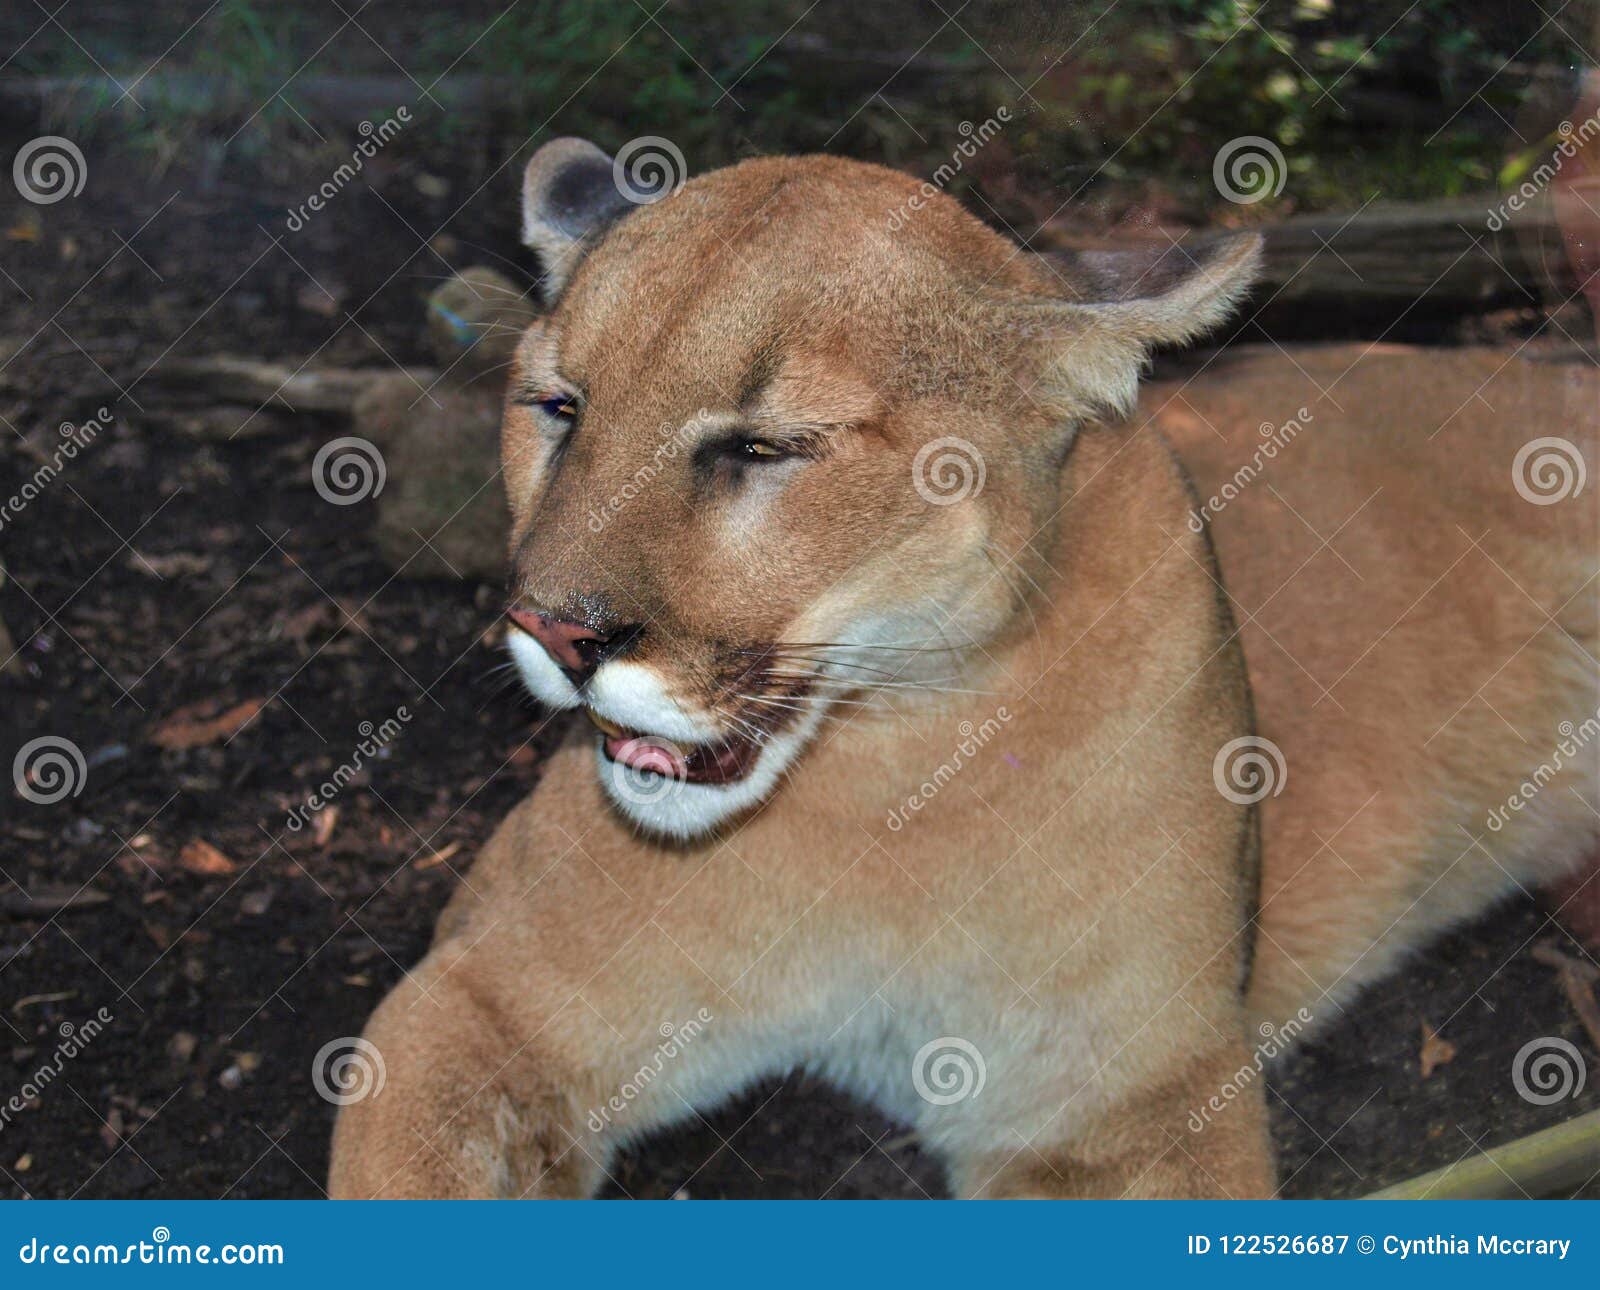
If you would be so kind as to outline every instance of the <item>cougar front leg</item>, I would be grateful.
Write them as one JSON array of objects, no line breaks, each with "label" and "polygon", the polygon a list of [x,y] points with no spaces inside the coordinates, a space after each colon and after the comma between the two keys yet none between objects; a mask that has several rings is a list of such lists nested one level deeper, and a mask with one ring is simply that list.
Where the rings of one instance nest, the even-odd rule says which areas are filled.
[{"label": "cougar front leg", "polygon": [[[1263,1077],[1243,1043],[1219,1046],[1189,1063],[1177,1077],[1127,1097],[1082,1131],[1045,1145],[1046,1134],[1029,1146],[1012,1145],[988,1155],[954,1163],[959,1194],[994,1198],[1258,1198],[1270,1195],[1274,1186]],[[1254,1077],[1241,1082],[1240,1072],[1249,1069]]]},{"label": "cougar front leg", "polygon": [[436,950],[384,1000],[366,1027],[367,1056],[382,1072],[382,1088],[340,1108],[334,1136],[328,1193],[335,1198],[450,1198],[583,1197],[594,1193],[604,1176],[598,1140],[584,1128],[586,1092],[599,1082],[555,1051],[556,1037],[569,1046],[573,1031],[550,1026],[541,1033],[518,1034],[474,996],[469,968],[443,971],[447,945]]}]

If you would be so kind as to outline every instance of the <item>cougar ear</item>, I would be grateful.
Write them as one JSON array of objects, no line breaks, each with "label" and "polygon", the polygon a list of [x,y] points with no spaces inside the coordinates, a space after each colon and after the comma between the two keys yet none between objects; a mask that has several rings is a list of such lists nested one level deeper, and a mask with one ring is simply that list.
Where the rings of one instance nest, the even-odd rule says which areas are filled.
[{"label": "cougar ear", "polygon": [[528,161],[522,184],[522,242],[539,255],[543,272],[539,289],[546,306],[554,303],[588,249],[612,223],[641,200],[637,193],[631,198],[617,181],[613,159],[593,143],[576,137],[560,137],[541,146]]},{"label": "cougar ear", "polygon": [[1152,347],[1189,342],[1222,322],[1248,292],[1259,273],[1264,239],[1257,233],[1224,237],[1189,246],[1173,244],[1160,248],[1072,252],[1040,257],[1047,289],[1063,298],[1026,306],[1028,331],[1042,332],[1056,341],[1046,369],[1078,401],[1123,414],[1133,407],[1139,372]]}]

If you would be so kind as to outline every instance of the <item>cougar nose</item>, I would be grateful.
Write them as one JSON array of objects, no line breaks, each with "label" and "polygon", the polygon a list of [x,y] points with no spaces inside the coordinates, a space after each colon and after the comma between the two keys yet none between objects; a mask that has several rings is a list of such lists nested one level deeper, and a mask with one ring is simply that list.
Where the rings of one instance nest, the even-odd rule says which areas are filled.
[{"label": "cougar nose", "polygon": [[511,606],[507,612],[512,622],[536,640],[551,658],[578,687],[585,683],[603,662],[621,652],[639,635],[640,626],[622,627],[609,632],[602,632],[583,624],[520,606]]}]

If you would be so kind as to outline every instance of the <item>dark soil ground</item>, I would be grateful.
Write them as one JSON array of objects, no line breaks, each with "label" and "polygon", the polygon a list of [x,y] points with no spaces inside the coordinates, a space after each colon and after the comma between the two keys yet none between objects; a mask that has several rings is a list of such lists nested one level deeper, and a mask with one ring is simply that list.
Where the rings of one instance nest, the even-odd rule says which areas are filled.
[{"label": "dark soil ground", "polygon": [[[0,1122],[0,1196],[301,1197],[321,1195],[334,1109],[312,1089],[313,1056],[331,1038],[358,1034],[371,1008],[423,949],[457,875],[508,808],[537,784],[542,753],[556,733],[497,671],[498,587],[398,580],[365,540],[371,506],[330,507],[311,490],[309,460],[332,429],[303,417],[294,432],[208,443],[161,429],[140,406],[144,373],[163,353],[231,353],[367,363],[422,360],[420,299],[449,270],[484,261],[527,275],[513,238],[514,169],[468,181],[447,162],[377,169],[295,237],[284,235],[282,211],[300,195],[179,162],[153,183],[141,167],[90,154],[90,184],[77,199],[33,207],[0,187],[0,497],[14,495],[57,441],[57,426],[112,406],[114,424],[0,532],[7,577],[0,612],[20,651],[0,686],[0,760],[44,734],[72,739],[90,766],[81,794],[47,806],[0,793],[0,1097],[49,1060],[64,1032],[105,1008],[113,1019],[24,1110]],[[1560,935],[1532,902],[1521,902],[1438,945],[1271,1076],[1274,1119],[1287,1195],[1357,1195],[1600,1105],[1600,1077],[1579,1098],[1540,1108],[1518,1098],[1509,1077],[1514,1054],[1536,1036],[1562,1036],[1596,1059],[1553,975],[1529,950]],[[621,1161],[613,1195],[837,1197],[940,1195],[941,1171],[897,1126],[794,1073]],[[380,723],[404,704],[414,719],[338,800],[338,820],[325,843],[284,828],[286,816],[358,743],[362,722]],[[237,733],[187,750],[161,749],[149,737],[173,713],[201,701],[263,706]],[[1454,1044],[1455,1057],[1424,1078],[1419,1066],[1424,1024]],[[196,839],[222,852],[227,872],[195,873]],[[7,157],[32,130],[24,122],[2,141]]]}]

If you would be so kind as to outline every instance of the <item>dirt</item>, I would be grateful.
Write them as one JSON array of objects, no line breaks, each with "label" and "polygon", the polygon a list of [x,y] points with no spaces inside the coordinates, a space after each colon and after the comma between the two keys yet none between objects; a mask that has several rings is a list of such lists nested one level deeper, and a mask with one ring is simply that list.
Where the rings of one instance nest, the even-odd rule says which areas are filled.
[{"label": "dirt", "polygon": [[[497,820],[538,782],[540,758],[558,733],[499,669],[497,586],[396,579],[366,541],[373,505],[329,506],[311,487],[310,460],[338,425],[300,416],[290,432],[203,443],[166,430],[140,402],[144,372],[165,353],[226,352],[371,363],[424,361],[420,300],[442,274],[484,260],[527,277],[513,235],[511,172],[475,184],[435,158],[424,186],[415,163],[372,174],[292,238],[281,223],[298,190],[171,169],[155,184],[113,157],[90,156],[94,182],[75,200],[33,207],[0,187],[5,312],[0,317],[0,498],[15,496],[60,439],[57,427],[110,407],[115,416],[87,448],[0,529],[0,614],[20,649],[0,688],[0,758],[45,735],[71,739],[87,760],[81,792],[48,806],[0,794],[0,1095],[9,1096],[54,1059],[72,1026],[76,1051],[23,1109],[0,1119],[0,1194],[16,1197],[312,1197],[321,1195],[334,1108],[313,1086],[313,1058],[328,1041],[356,1035],[379,998],[424,950],[437,911]],[[1513,1093],[1510,1063],[1528,1039],[1559,1035],[1595,1058],[1552,973],[1529,952],[1556,932],[1527,900],[1438,945],[1272,1075],[1274,1119],[1288,1195],[1356,1195],[1600,1104],[1600,1079],[1574,1100],[1536,1107]],[[610,1194],[642,1196],[914,1196],[943,1194],[941,1168],[903,1129],[796,1072],[617,1162]],[[327,838],[287,822],[373,728],[390,718],[400,729],[338,794]],[[1422,1024],[1454,1044],[1454,1056],[1421,1078]]]}]

